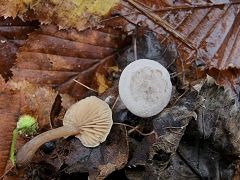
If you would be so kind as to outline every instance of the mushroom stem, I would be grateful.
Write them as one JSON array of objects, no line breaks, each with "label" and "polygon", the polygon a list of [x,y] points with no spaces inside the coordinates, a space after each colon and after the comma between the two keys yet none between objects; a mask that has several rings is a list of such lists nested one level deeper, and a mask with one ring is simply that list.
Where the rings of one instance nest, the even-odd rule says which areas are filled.
[{"label": "mushroom stem", "polygon": [[71,136],[74,135],[80,134],[80,133],[79,129],[66,126],[63,126],[61,127],[47,131],[38,135],[28,142],[22,147],[20,149],[17,153],[16,158],[17,165],[20,167],[26,165],[32,158],[41,145],[42,145],[45,143],[58,138]]}]

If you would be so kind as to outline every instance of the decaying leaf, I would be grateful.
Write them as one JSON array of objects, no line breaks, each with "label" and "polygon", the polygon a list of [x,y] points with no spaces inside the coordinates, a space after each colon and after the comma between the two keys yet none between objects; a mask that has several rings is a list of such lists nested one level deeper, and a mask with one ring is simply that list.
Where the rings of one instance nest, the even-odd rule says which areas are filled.
[{"label": "decaying leaf", "polygon": [[203,84],[200,94],[204,99],[202,106],[197,109],[198,118],[197,121],[191,121],[187,129],[178,149],[178,152],[184,160],[197,176],[203,179],[207,178],[226,179],[231,179],[234,173],[234,164],[238,157],[240,152],[239,139],[239,106],[238,99],[230,93],[230,91],[211,83],[207,82]]},{"label": "decaying leaf", "polygon": [[0,74],[6,79],[4,80],[8,80],[11,74],[10,68],[12,67],[15,61],[16,57],[16,53],[19,47],[24,43],[27,38],[28,34],[34,31],[34,29],[38,28],[38,23],[36,22],[24,22],[22,21],[18,18],[14,19],[10,18],[4,19],[2,16],[0,19]]},{"label": "decaying leaf", "polygon": [[109,88],[108,83],[107,85],[107,81],[104,75],[97,73],[96,76],[99,89],[98,87],[98,93],[102,94],[103,93]]},{"label": "decaying leaf", "polygon": [[157,179],[161,177],[168,166],[176,152],[182,137],[190,120],[196,118],[196,114],[195,112],[202,103],[202,99],[196,91],[192,90],[179,100],[176,104],[171,107],[164,110],[158,115],[153,119],[153,127],[155,132],[156,133],[144,138],[141,142],[137,144],[137,147],[133,148],[134,150],[132,157],[130,160],[128,165],[133,166],[140,166],[144,167],[144,177],[150,176],[154,179]]},{"label": "decaying leaf", "polygon": [[58,25],[60,29],[65,28],[70,28],[72,27],[81,30],[85,29],[90,26],[95,26],[99,24],[100,19],[108,14],[111,9],[119,3],[119,0],[67,0],[63,1],[59,0],[49,0],[45,1],[37,0],[12,0],[10,1],[4,0],[0,2],[0,16],[9,17],[15,17],[19,14],[22,18],[27,11],[34,11],[32,19],[38,19],[41,23],[46,24],[52,23]]},{"label": "decaying leaf", "polygon": [[87,86],[92,88],[93,81],[95,76],[95,72],[100,68],[113,63],[116,57],[118,48],[120,48],[124,41],[124,35],[119,34],[119,32],[112,30],[107,31],[88,30],[81,32],[74,30],[63,30],[59,31],[57,27],[52,25],[47,26],[42,26],[42,29],[29,35],[29,38],[26,42],[23,47],[21,47],[17,55],[17,64],[12,68],[13,76],[16,80],[27,80],[33,84],[46,85],[50,86],[58,90],[62,93],[67,93],[75,97],[82,97],[87,89],[73,81],[74,79]]},{"label": "decaying leaf", "polygon": [[238,87],[240,83],[240,69],[238,68],[229,68],[226,70],[221,70],[214,68],[211,69],[206,72],[216,80],[216,84],[220,85],[224,85],[226,87],[224,88],[229,88],[233,89],[234,92],[235,90],[235,94],[239,94],[238,89]]},{"label": "decaying leaf", "polygon": [[236,155],[240,155],[240,133],[239,135],[240,125],[239,127],[240,119],[239,106],[238,99],[230,93],[230,91],[211,83],[205,83],[200,91],[200,95],[205,99],[203,108],[199,108],[198,125],[198,131],[204,139],[209,139],[209,137],[216,148],[225,152],[225,154]]},{"label": "decaying leaf", "polygon": [[0,16],[4,16],[5,18],[9,17],[13,17],[14,18],[19,14],[24,14],[22,13],[26,12],[28,6],[31,1],[31,0],[2,0],[0,3]]},{"label": "decaying leaf", "polygon": [[0,78],[0,122],[1,124],[0,129],[1,133],[0,138],[1,145],[0,146],[0,174],[1,176],[4,172],[7,161],[9,157],[9,153],[12,136],[13,129],[15,129],[17,120],[20,115],[24,114],[28,114],[34,116],[38,121],[40,128],[48,127],[50,124],[50,115],[53,104],[55,100],[56,94],[52,89],[43,87],[38,87],[31,84],[27,82],[18,82],[10,81],[7,83],[4,82],[3,78]]},{"label": "decaying leaf", "polygon": [[9,81],[8,83],[10,86],[12,90],[19,91],[19,92],[21,96],[21,107],[19,113],[22,114],[27,114],[32,116],[36,118],[38,122],[38,125],[40,129],[47,128],[51,126],[50,117],[51,110],[56,98],[57,94],[57,92],[56,92],[50,88],[46,87],[41,87],[31,84],[26,81],[18,81],[20,82]]},{"label": "decaying leaf", "polygon": [[12,136],[12,132],[15,127],[16,127],[16,123],[19,111],[19,109],[20,95],[13,91],[9,91],[10,88],[9,88],[7,84],[5,84],[4,80],[0,75],[0,124],[1,122],[0,131],[1,131],[0,138],[0,143],[1,141],[0,148],[0,176],[3,175],[7,161],[9,157],[9,153]]},{"label": "decaying leaf", "polygon": [[[240,45],[239,40],[240,4],[239,0],[229,2],[228,0],[206,2],[206,1],[158,1],[152,1],[142,0],[138,1],[130,0],[128,2],[122,3],[123,7],[116,10],[116,12],[120,13],[127,21],[120,17],[116,17],[114,21],[106,21],[106,25],[115,26],[120,26],[125,27],[128,31],[136,28],[131,24],[137,25],[146,26],[158,34],[160,42],[166,45],[170,43],[175,43],[179,53],[178,64],[178,71],[183,73],[183,81],[190,80],[189,77],[197,78],[202,77],[203,73],[198,70],[198,66],[205,70],[213,68],[223,71],[223,70],[227,71],[232,68],[240,68],[239,51]],[[217,74],[214,75],[217,79]]]},{"label": "decaying leaf", "polygon": [[[75,138],[68,140],[58,140],[56,143],[56,147],[53,152],[48,155],[43,153],[35,158],[35,162],[43,162],[38,164],[39,168],[44,168],[47,166],[51,166],[54,171],[58,171],[63,165],[64,169],[61,171],[69,174],[74,173],[80,173],[89,172],[89,179],[103,179],[107,176],[112,172],[119,169],[123,168],[126,164],[128,159],[128,144],[126,131],[125,127],[114,125],[106,141],[99,146],[95,148],[88,148],[83,146],[79,140]],[[61,174],[56,173],[52,173],[53,177],[56,177]],[[33,172],[29,172],[29,177],[34,176]]]}]

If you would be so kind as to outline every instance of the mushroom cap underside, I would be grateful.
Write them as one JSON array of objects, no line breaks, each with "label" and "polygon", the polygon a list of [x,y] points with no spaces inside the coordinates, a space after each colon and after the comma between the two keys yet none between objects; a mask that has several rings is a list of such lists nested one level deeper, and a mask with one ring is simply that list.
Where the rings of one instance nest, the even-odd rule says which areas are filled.
[{"label": "mushroom cap underside", "polygon": [[112,112],[108,104],[104,101],[94,96],[92,96],[84,99],[72,105],[67,111],[64,117],[63,124],[65,126],[70,126],[74,128],[78,128],[80,132],[80,134],[75,137],[79,138],[83,145],[87,147],[95,147],[99,145],[101,143],[105,141],[109,133],[113,123],[112,116]]}]

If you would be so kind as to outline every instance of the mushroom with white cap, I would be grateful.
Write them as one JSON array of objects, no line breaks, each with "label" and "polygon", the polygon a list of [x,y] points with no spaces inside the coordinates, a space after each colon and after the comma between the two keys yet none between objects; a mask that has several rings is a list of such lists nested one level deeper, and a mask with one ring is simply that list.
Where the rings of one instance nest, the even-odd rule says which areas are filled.
[{"label": "mushroom with white cap", "polygon": [[139,59],[129,64],[123,71],[120,77],[119,86],[119,94],[121,99],[129,111],[136,115],[140,117],[150,117],[155,115],[162,111],[166,106],[169,102],[171,97],[172,87],[170,76],[166,68],[159,63],[155,61],[147,59]]},{"label": "mushroom with white cap", "polygon": [[18,166],[22,166],[31,160],[38,148],[42,145],[47,142],[58,138],[71,136],[74,135],[79,138],[83,145],[87,147],[95,147],[106,140],[107,136],[109,133],[113,123],[112,116],[112,112],[108,104],[95,96],[91,96],[84,99],[72,105],[67,111],[64,117],[63,122],[63,126],[58,128],[47,131],[35,137],[24,145],[17,153],[16,160]]}]

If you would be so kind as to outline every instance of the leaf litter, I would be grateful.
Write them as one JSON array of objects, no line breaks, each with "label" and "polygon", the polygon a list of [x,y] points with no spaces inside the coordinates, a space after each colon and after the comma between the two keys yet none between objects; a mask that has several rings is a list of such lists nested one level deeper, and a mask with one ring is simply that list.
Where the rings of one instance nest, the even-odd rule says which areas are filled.
[{"label": "leaf litter", "polygon": [[1,78],[1,95],[0,93],[1,100],[1,104],[0,109],[1,113],[1,138],[0,136],[1,144],[1,169],[0,174],[2,175],[5,169],[6,164],[9,157],[9,151],[12,138],[12,133],[16,126],[16,123],[18,119],[19,115],[27,114],[32,116],[36,118],[38,122],[40,130],[50,127],[50,115],[53,103],[54,103],[57,93],[53,90],[47,87],[38,87],[31,84],[25,81],[19,82],[10,81],[7,83],[4,82],[3,78]]},{"label": "leaf litter", "polygon": [[[206,3],[206,1],[189,1],[189,4],[185,1],[158,1],[160,2],[143,0],[139,1],[130,0],[126,2],[123,2],[121,7],[116,8],[113,13],[121,15],[112,20],[105,19],[105,25],[110,26],[119,26],[123,28],[127,31],[132,31],[135,27],[140,25],[148,28],[157,33],[161,43],[166,45],[174,43],[178,50],[179,57],[177,60],[178,68],[178,72],[185,74],[182,79],[183,83],[191,82],[203,76],[204,72],[208,73],[209,70],[212,76],[216,79],[219,84],[224,85],[223,81],[217,75],[223,71],[227,72],[228,76],[224,78],[226,81],[230,80],[233,75],[232,70],[234,68],[239,69],[239,35],[239,5],[240,1],[237,0],[232,2],[226,1],[211,1],[211,3]],[[221,72],[217,72],[212,71],[213,67]],[[239,71],[235,71],[239,76]]]},{"label": "leaf litter", "polygon": [[18,51],[19,47],[21,47],[27,38],[29,33],[33,32],[34,30],[38,28],[38,22],[35,21],[31,22],[30,21],[24,22],[19,18],[14,19],[10,18],[5,19],[1,18],[0,21],[0,74],[5,78],[3,79],[8,80],[12,75],[11,69],[15,62],[17,49]]},{"label": "leaf litter", "polygon": [[57,27],[53,25],[49,25],[47,26],[41,26],[41,30],[39,30],[30,34],[28,39],[25,44],[21,47],[17,55],[16,65],[12,69],[13,77],[18,80],[26,80],[34,84],[45,85],[55,88],[61,93],[67,93],[75,97],[81,98],[87,90],[85,87],[78,84],[73,80],[75,80],[89,87],[96,86],[95,80],[99,77],[98,73],[107,66],[114,65],[114,60],[117,56],[117,49],[124,45],[124,34],[121,34],[117,31],[111,30],[103,32],[99,30],[87,30],[83,32],[78,32],[75,30],[64,30],[58,31]]},{"label": "leaf litter", "polygon": [[[213,1],[206,3],[206,1],[138,1],[136,7],[136,1],[121,1],[122,6],[117,6],[111,12],[112,17],[103,20],[101,26],[109,26],[102,29],[89,29],[80,32],[73,29],[61,30],[57,27],[75,27],[80,24],[65,24],[57,12],[56,25],[43,25],[34,32],[30,32],[26,41],[26,35],[20,49],[15,50],[11,55],[17,57],[15,65],[12,69],[13,79],[6,83],[2,77],[0,82],[2,102],[9,102],[0,106],[1,111],[9,113],[8,108],[12,98],[23,106],[16,103],[17,108],[10,112],[14,117],[3,128],[8,130],[2,137],[7,146],[1,152],[5,153],[1,166],[3,174],[7,162],[12,131],[16,126],[17,117],[24,112],[31,113],[40,117],[42,130],[61,126],[61,120],[68,107],[76,101],[95,92],[88,91],[86,87],[97,90],[101,98],[107,101],[112,109],[115,124],[106,142],[94,149],[86,148],[75,138],[61,139],[47,143],[38,152],[32,162],[19,177],[27,179],[31,178],[56,179],[60,178],[89,177],[93,179],[111,179],[111,177],[123,175],[127,179],[183,179],[190,178],[194,179],[217,178],[229,179],[238,177],[237,162],[239,155],[239,93],[238,34],[239,5],[237,0],[232,2],[226,1]],[[158,61],[169,70],[174,87],[172,98],[167,108],[157,116],[146,119],[140,118],[130,113],[122,103],[118,95],[118,79],[121,72],[126,66],[137,58],[148,58]],[[12,13],[4,11],[6,16],[16,16],[16,12],[23,15],[27,13],[28,7],[33,1],[20,1],[10,8],[18,8]],[[226,88],[198,79],[206,77],[206,73],[215,78],[217,83],[223,84]],[[124,29],[133,37],[132,46],[126,39],[127,34],[118,29]],[[33,11],[33,19],[37,19],[41,8],[37,10],[30,6]],[[185,80],[190,81],[189,88],[181,85]],[[191,87],[191,83],[196,84],[202,88],[195,90]],[[58,6],[58,1],[54,1],[57,8],[56,12],[66,5]],[[55,17],[47,15],[47,24]],[[116,64],[120,68],[115,71],[110,71]],[[12,177],[11,172],[5,175],[6,179]],[[86,86],[78,85],[72,80],[76,80]],[[10,74],[6,74],[5,80],[9,80]],[[9,70],[13,63],[3,70]],[[50,1],[45,4],[39,4],[40,7],[47,5]],[[32,96],[38,93],[39,99]],[[40,102],[45,99],[44,107]],[[93,20],[87,17],[85,22]],[[95,25],[99,27],[99,20]],[[190,74],[195,76],[192,80]],[[6,123],[5,118],[0,118]],[[89,26],[84,24],[84,28]]]}]

